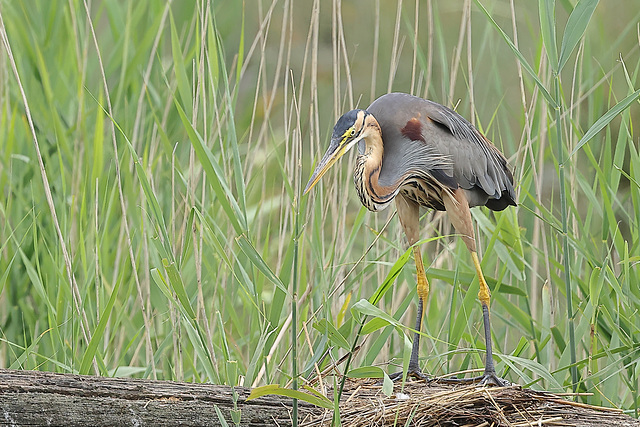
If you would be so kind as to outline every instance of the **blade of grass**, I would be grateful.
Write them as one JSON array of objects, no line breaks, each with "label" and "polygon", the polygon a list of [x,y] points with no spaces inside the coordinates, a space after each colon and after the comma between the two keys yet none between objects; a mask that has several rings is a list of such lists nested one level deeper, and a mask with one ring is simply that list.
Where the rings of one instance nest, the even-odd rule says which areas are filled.
[{"label": "blade of grass", "polygon": [[170,11],[169,15],[170,19],[171,39],[171,44],[173,59],[173,65],[179,94],[182,102],[185,108],[189,108],[192,104],[191,89],[185,66],[186,59],[183,57],[181,48],[173,15]]},{"label": "blade of grass", "polygon": [[236,238],[236,241],[241,249],[247,257],[267,278],[270,281],[280,290],[290,296],[291,294],[275,273],[271,269],[245,235],[241,235]]},{"label": "blade of grass", "polygon": [[284,388],[276,384],[274,384],[253,388],[246,400],[252,400],[263,396],[272,394],[294,398],[310,403],[323,408],[329,409],[333,409],[333,403],[325,397],[319,397],[317,394],[313,395],[299,391]]},{"label": "blade of grass", "polygon": [[580,40],[583,36],[591,18],[600,0],[579,0],[570,15],[567,23],[565,29],[561,45],[560,55],[557,72],[561,71]]},{"label": "blade of grass", "polygon": [[189,136],[189,139],[195,150],[196,154],[204,169],[210,184],[216,195],[218,201],[225,212],[236,233],[241,234],[246,231],[247,225],[244,221],[245,217],[230,189],[226,181],[225,175],[222,169],[214,157],[211,151],[204,143],[198,132],[193,128],[184,111],[176,99],[174,104],[182,121],[183,125]]},{"label": "blade of grass", "polygon": [[556,35],[555,0],[539,0],[539,15],[541,32],[545,50],[553,69],[554,73],[558,73],[558,67],[557,46]]},{"label": "blade of grass", "polygon": [[90,369],[93,361],[97,355],[98,345],[102,343],[104,339],[104,334],[107,324],[111,321],[111,317],[116,300],[122,281],[117,281],[114,286],[109,299],[100,317],[100,321],[93,332],[91,340],[82,358],[82,361],[79,370],[79,374],[86,375],[90,373]]},{"label": "blade of grass", "polygon": [[[136,174],[139,180],[145,196],[146,200],[149,205],[151,214],[156,226],[156,230],[162,237],[161,242],[161,246],[163,250],[163,256],[170,259],[173,263],[175,259],[173,251],[161,207],[142,166],[141,161],[128,137],[118,123],[109,113],[102,104],[98,104],[102,110],[109,118],[111,122],[120,133],[125,140],[135,167]],[[90,94],[97,104],[98,100]]]},{"label": "blade of grass", "polygon": [[619,114],[627,108],[640,97],[640,89],[629,95],[619,102],[602,116],[592,125],[578,142],[565,161],[567,161],[587,143],[604,128]]},{"label": "blade of grass", "polygon": [[557,104],[556,100],[551,95],[534,70],[522,54],[509,37],[496,22],[479,0],[475,0],[476,3],[487,17],[494,27],[500,34],[516,56],[522,65],[522,66],[533,79],[542,94],[549,104],[555,108]]}]

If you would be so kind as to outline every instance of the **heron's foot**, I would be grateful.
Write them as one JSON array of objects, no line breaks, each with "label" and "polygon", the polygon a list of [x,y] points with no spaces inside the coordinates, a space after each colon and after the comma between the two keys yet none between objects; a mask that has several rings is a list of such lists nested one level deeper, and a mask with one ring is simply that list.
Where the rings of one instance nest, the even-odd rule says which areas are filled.
[{"label": "heron's foot", "polygon": [[479,384],[483,386],[507,387],[512,385],[512,383],[502,378],[498,377],[495,372],[488,372],[490,373],[485,372],[479,379]]},{"label": "heron's foot", "polygon": [[437,381],[439,382],[453,384],[478,384],[482,386],[486,386],[507,387],[513,384],[502,378],[498,377],[495,372],[485,372],[482,376],[470,378],[457,378],[453,377],[447,378],[438,378]]},{"label": "heron's foot", "polygon": [[[434,380],[435,378],[423,373],[419,368],[409,368],[407,372],[407,378],[412,378],[418,381],[422,380],[428,383]],[[401,371],[389,375],[389,378],[394,382],[402,380],[403,376],[403,372]]]}]

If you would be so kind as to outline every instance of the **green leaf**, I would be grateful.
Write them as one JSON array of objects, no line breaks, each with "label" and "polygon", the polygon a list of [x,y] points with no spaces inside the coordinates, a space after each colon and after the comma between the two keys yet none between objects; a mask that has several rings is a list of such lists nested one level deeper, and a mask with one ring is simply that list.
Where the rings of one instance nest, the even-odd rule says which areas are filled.
[{"label": "green leaf", "polygon": [[273,272],[245,235],[237,236],[236,241],[241,249],[253,264],[266,276],[268,280],[275,284],[277,288],[289,295],[290,295],[288,291],[277,275]]},{"label": "green leaf", "polygon": [[156,284],[163,294],[167,299],[172,299],[172,295],[169,286],[166,282],[164,278],[160,273],[160,272],[157,268],[153,268],[150,273]]},{"label": "green leaf", "polygon": [[182,279],[176,267],[175,263],[170,262],[166,259],[162,260],[170,284],[178,299],[189,319],[195,320],[196,314],[191,306],[189,297],[184,286]]},{"label": "green leaf", "polygon": [[569,57],[583,35],[596,7],[600,0],[580,0],[576,5],[569,17],[562,40],[558,70],[559,73],[566,63]]},{"label": "green leaf", "polygon": [[519,367],[527,369],[546,380],[552,389],[560,390],[564,389],[562,387],[546,368],[540,364],[532,360],[524,358],[504,354],[500,356],[501,360],[520,376],[526,380],[528,377],[528,382],[533,382]]},{"label": "green leaf", "polygon": [[404,349],[403,354],[403,366],[402,364],[403,370],[403,381],[406,381],[411,355],[413,344],[412,342],[406,334],[403,334]]},{"label": "green leaf", "polygon": [[383,282],[369,299],[369,301],[372,305],[376,305],[380,300],[392,286],[402,269],[408,261],[410,257],[412,252],[411,246],[393,265]]},{"label": "green leaf", "polygon": [[220,74],[220,66],[219,57],[222,57],[222,55],[219,51],[218,36],[214,29],[213,24],[213,20],[208,20],[207,35],[207,47],[209,54],[207,57],[208,63],[210,70],[209,74],[211,79],[213,88],[217,88]]},{"label": "green leaf", "polygon": [[[49,297],[39,274],[31,261],[24,252],[20,246],[16,246],[19,253],[25,269],[26,274],[29,279],[32,286],[37,293],[47,305],[50,312],[53,316],[57,316],[57,310]],[[15,237],[15,235],[12,235],[17,244],[18,240]]]},{"label": "green leaf", "polygon": [[374,366],[364,366],[357,368],[352,369],[346,374],[350,378],[383,378],[384,371],[380,367]]},{"label": "green leaf", "polygon": [[383,378],[383,383],[382,390],[384,394],[388,397],[393,393],[393,382],[384,370],[379,367],[371,366],[366,366],[364,367],[356,368],[349,371],[346,375],[350,378]]},{"label": "green leaf", "polygon": [[[105,114],[100,108],[97,111],[95,122],[95,130],[92,141],[93,163],[91,178],[91,184],[94,185],[96,181],[100,176],[101,170],[104,166],[104,121]],[[99,98],[99,105],[103,105],[103,94],[101,90]]]},{"label": "green leaf", "polygon": [[161,208],[148,180],[145,172],[136,153],[128,139],[125,138],[128,144],[134,162],[136,173],[146,198],[151,213],[156,225],[156,229],[161,236],[161,247],[164,253],[162,255],[174,261],[173,251],[171,247],[171,241],[169,237]]},{"label": "green leaf", "polygon": [[185,108],[191,108],[192,104],[190,84],[187,75],[188,75],[184,65],[185,61],[183,57],[179,40],[178,35],[172,13],[170,13],[171,41],[173,60],[173,65],[180,97]]},{"label": "green leaf", "polygon": [[[244,230],[247,231],[246,201],[242,162],[241,163],[235,124],[235,113],[234,109],[237,93],[230,91],[228,75],[224,66],[218,68],[223,74],[222,80],[224,89],[225,102],[227,118],[227,137],[231,149],[235,184],[237,195],[235,199],[240,222],[244,225]],[[238,53],[238,64],[236,64],[237,78],[236,87],[238,86],[244,58],[244,12],[242,18],[240,49]],[[216,45],[218,47],[212,56],[219,55],[218,61],[224,62],[224,53],[222,47],[223,45],[215,21],[215,17],[212,17],[212,28],[215,35]]]},{"label": "green leaf", "polygon": [[277,384],[268,385],[259,387],[252,389],[247,399],[247,401],[267,395],[277,395],[294,398],[304,401],[323,408],[330,409],[334,406],[328,398],[315,395],[311,395],[300,391],[279,387],[281,386]]},{"label": "green leaf", "polygon": [[[220,375],[216,372],[217,370],[214,365],[212,356],[209,351],[205,341],[205,335],[199,325],[194,321],[192,322],[185,318],[182,324],[184,326],[190,341],[199,359],[199,361],[205,372],[209,381],[213,383],[219,383],[220,379]],[[185,316],[184,311],[182,311],[182,315]]]},{"label": "green leaf", "polygon": [[244,220],[246,216],[240,208],[227,183],[225,173],[214,157],[210,149],[204,143],[200,135],[193,127],[179,103],[174,97],[174,103],[190,141],[205,172],[208,180],[217,198],[217,202],[224,210],[235,231],[240,234],[247,229],[246,223]]},{"label": "green leaf", "polygon": [[[5,270],[2,274],[0,278],[0,295],[4,289],[8,279],[10,272],[11,274],[13,263],[17,257],[17,253],[15,253],[11,258],[7,264],[5,264]],[[25,254],[21,254],[22,257]]]},{"label": "green leaf", "polygon": [[503,284],[501,284],[499,288],[499,292],[503,294],[510,294],[525,297],[527,296],[527,293],[521,289],[517,287],[509,285]]},{"label": "green leaf", "polygon": [[542,37],[546,52],[553,70],[557,73],[558,69],[557,47],[555,25],[556,27],[555,16],[555,0],[539,0],[539,15]]},{"label": "green leaf", "polygon": [[512,41],[511,39],[501,28],[495,21],[489,13],[480,2],[479,0],[475,0],[476,3],[488,18],[492,24],[498,31],[521,63],[526,72],[532,77],[550,106],[555,109],[557,104],[533,69]]},{"label": "green leaf", "polygon": [[354,304],[351,310],[353,312],[363,314],[369,316],[373,316],[381,319],[396,327],[404,328],[404,326],[391,316],[382,310],[374,306],[367,300],[362,299]]},{"label": "green leaf", "polygon": [[321,319],[321,320],[313,324],[313,328],[324,334],[325,333],[327,334],[330,341],[334,344],[344,349],[349,350],[351,349],[351,346],[341,333],[336,329],[336,327],[325,319]]},{"label": "green leaf", "polygon": [[240,41],[237,54],[238,59],[238,63],[236,67],[236,85],[240,85],[241,74],[244,62],[244,50],[245,36],[244,38],[245,32],[245,1],[242,4],[242,13],[240,33]]},{"label": "green leaf", "polygon": [[161,235],[161,248],[163,252],[162,256],[170,259],[174,261],[173,251],[161,207],[155,195],[142,165],[140,159],[127,135],[116,120],[111,116],[107,110],[96,98],[91,95],[95,101],[112,122],[115,127],[123,137],[125,141],[130,154],[133,160],[136,173],[143,191],[151,213],[151,217],[155,222],[157,232]]},{"label": "green leaf", "polygon": [[79,372],[79,374],[89,374],[90,368],[98,347],[98,345],[102,343],[104,339],[104,332],[107,324],[109,323],[111,316],[118,292],[123,281],[120,280],[116,281],[107,304],[100,316],[100,321],[97,327],[94,331],[88,346],[83,356]]},{"label": "green leaf", "polygon": [[565,161],[565,163],[579,150],[599,132],[610,123],[613,119],[615,117],[632,104],[640,95],[640,90],[637,90],[619,102],[593,124],[580,140]]},{"label": "green leaf", "polygon": [[218,406],[214,404],[214,408],[219,421],[221,426],[224,427],[229,427],[227,422]]},{"label": "green leaf", "polygon": [[262,366],[262,362],[264,355],[264,350],[267,339],[276,331],[274,330],[268,331],[266,330],[261,333],[257,344],[255,348],[250,362],[247,368],[245,376],[245,384],[252,384],[255,379],[257,370]]},{"label": "green leaf", "polygon": [[561,353],[563,353],[566,347],[566,343],[563,336],[561,331],[558,329],[559,328],[555,326],[551,328],[551,332],[553,336],[555,342],[557,346]]},{"label": "green leaf", "polygon": [[[603,269],[597,266],[591,273],[589,280],[589,291],[590,289],[589,297],[593,306],[596,307],[598,306],[601,291],[604,284],[605,275]],[[596,319],[592,319],[592,322]]]},{"label": "green leaf", "polygon": [[374,318],[370,320],[362,327],[361,333],[362,335],[366,335],[371,333],[377,330],[385,327],[389,325],[389,323],[385,320],[378,318]]},{"label": "green leaf", "polygon": [[230,360],[231,354],[229,348],[227,336],[224,327],[224,322],[221,315],[220,311],[216,311],[216,316],[217,322],[221,332],[220,340],[221,342],[221,347],[225,360]]},{"label": "green leaf", "polygon": [[[204,338],[204,334],[201,329],[192,316],[193,312],[189,304],[186,306],[182,303],[176,305],[180,312],[183,319],[182,324],[184,325],[194,350],[195,350],[210,381],[216,383],[219,381],[219,376],[216,371],[211,354],[209,352]],[[168,299],[174,299],[169,286],[165,281],[164,277],[160,274],[159,270],[155,268],[151,270],[151,276],[163,294]]]}]

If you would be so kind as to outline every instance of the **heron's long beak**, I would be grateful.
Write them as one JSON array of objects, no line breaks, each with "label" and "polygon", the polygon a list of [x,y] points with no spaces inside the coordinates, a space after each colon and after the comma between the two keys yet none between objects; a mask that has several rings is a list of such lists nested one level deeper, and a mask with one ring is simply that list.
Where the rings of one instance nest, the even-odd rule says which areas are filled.
[{"label": "heron's long beak", "polygon": [[332,139],[328,149],[321,160],[316,167],[303,193],[303,195],[307,194],[317,183],[321,178],[341,156],[342,157],[354,144],[347,144],[344,140]]}]

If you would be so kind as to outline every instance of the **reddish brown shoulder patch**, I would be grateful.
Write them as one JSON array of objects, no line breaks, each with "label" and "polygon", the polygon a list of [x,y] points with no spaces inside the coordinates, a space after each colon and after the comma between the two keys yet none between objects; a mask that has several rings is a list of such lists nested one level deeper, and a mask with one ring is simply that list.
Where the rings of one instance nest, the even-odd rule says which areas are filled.
[{"label": "reddish brown shoulder patch", "polygon": [[416,118],[411,118],[401,130],[402,135],[407,138],[414,141],[418,141],[426,142],[422,134],[422,125],[420,121]]}]

